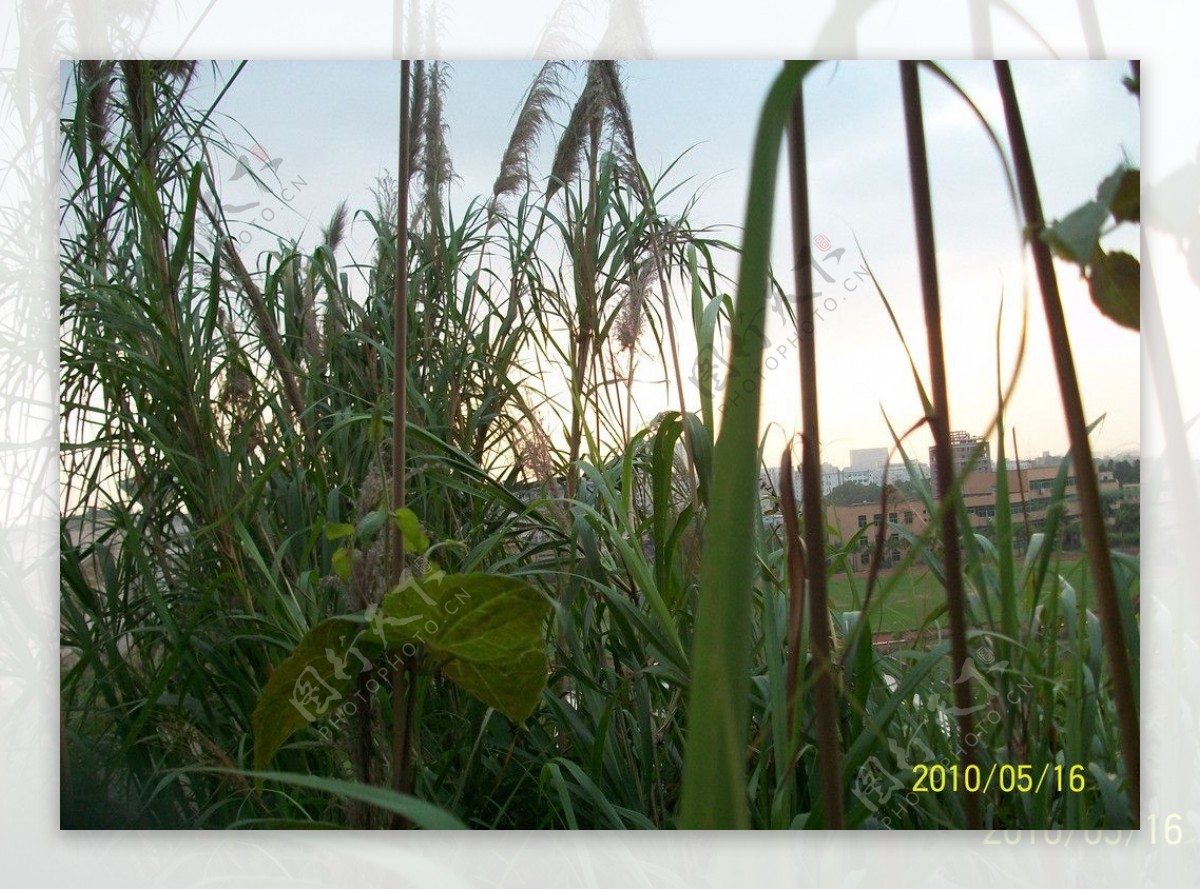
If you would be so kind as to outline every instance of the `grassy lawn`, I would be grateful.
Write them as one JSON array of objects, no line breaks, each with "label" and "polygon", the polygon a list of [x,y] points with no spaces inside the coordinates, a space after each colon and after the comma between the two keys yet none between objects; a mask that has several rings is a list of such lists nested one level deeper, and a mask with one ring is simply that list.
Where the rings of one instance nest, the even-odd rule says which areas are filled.
[{"label": "grassy lawn", "polygon": [[[928,614],[944,602],[944,589],[933,574],[924,568],[916,568],[906,572],[906,577],[897,584],[886,599],[880,600],[881,589],[877,591],[871,609],[871,628],[873,632],[897,632],[919,628]],[[860,608],[867,586],[865,574],[851,577],[839,572],[829,579],[829,595],[831,606],[839,610],[854,610]],[[1059,556],[1056,570],[1076,589],[1085,605],[1090,605],[1091,586],[1090,567],[1081,553],[1070,553]],[[892,573],[883,573],[878,581],[881,586]],[[945,630],[947,620],[943,614],[937,621]]]},{"label": "grassy lawn", "polygon": [[[924,568],[909,570],[886,599],[880,599],[881,590],[877,590],[870,611],[871,631],[876,632],[887,631],[892,632],[918,628],[926,615],[944,601],[944,589],[935,577]],[[860,609],[867,590],[867,579],[865,575],[850,576],[840,572],[829,579],[829,598],[832,609],[849,611]],[[882,586],[891,573],[880,577],[877,583]]]}]

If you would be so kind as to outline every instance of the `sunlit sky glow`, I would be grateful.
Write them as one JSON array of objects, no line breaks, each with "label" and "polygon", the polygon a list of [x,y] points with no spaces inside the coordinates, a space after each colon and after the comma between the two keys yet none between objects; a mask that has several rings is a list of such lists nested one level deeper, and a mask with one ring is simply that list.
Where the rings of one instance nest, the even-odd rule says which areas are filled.
[{"label": "sunlit sky glow", "polygon": [[[860,262],[856,240],[891,300],[923,374],[925,346],[897,69],[894,63],[846,62],[821,65],[806,82],[813,231],[847,252],[827,267],[835,278],[818,299],[830,307],[817,325],[823,459],[844,466],[850,449],[891,444],[881,408],[901,431],[920,418],[920,406],[904,352],[879,299],[867,283],[849,275]],[[1028,342],[1024,366],[1007,418],[1023,457],[1066,451],[1067,439],[1035,278],[1021,254],[1020,231],[996,152],[968,107],[943,84],[925,74],[922,85],[929,151],[953,427],[981,434],[991,422],[996,406],[996,325],[1002,299],[1001,367],[1005,380],[1011,372],[1028,297]],[[251,62],[222,102],[217,120],[228,136],[248,146],[258,143],[277,160],[282,181],[302,180],[291,206],[272,209],[271,228],[310,246],[336,203],[346,197],[352,210],[373,207],[369,189],[383,172],[396,170],[398,62]],[[700,190],[692,222],[723,227],[722,236],[736,242],[744,216],[751,147],[759,110],[778,63],[754,62],[630,62],[623,65],[641,162],[653,176],[686,152],[671,180],[689,179],[678,200]],[[1123,160],[1140,163],[1138,105],[1121,85],[1124,62],[1014,62],[1016,80],[1047,218],[1060,217],[1092,196],[1099,181]],[[1092,439],[1097,453],[1136,450],[1139,442],[1139,337],[1098,314],[1076,269],[1060,264],[1058,272],[1088,418],[1107,417]],[[489,195],[518,108],[540,62],[454,62],[445,108],[457,181],[451,191],[452,207],[461,208],[475,196]],[[800,426],[797,357],[792,346],[765,373],[761,426],[773,455]],[[1001,134],[1003,126],[991,63],[962,62],[945,65]],[[791,290],[790,234],[787,226],[786,171],[781,170],[773,255],[778,277]],[[673,401],[645,358],[646,380],[636,389],[641,415],[649,419]],[[371,232],[366,220],[357,219],[340,262],[368,261]],[[260,197],[246,181],[232,182],[233,160],[219,159],[228,204]],[[1105,243],[1138,254],[1137,231],[1126,225]],[[930,437],[922,430],[908,444],[924,460]],[[789,341],[780,325],[767,332],[776,347]],[[214,90],[210,71],[198,90],[201,100]],[[539,174],[548,172],[549,139]],[[679,313],[681,330],[690,330],[690,319]],[[694,359],[694,347],[682,357],[687,368]],[[217,80],[234,68],[222,63]]]}]

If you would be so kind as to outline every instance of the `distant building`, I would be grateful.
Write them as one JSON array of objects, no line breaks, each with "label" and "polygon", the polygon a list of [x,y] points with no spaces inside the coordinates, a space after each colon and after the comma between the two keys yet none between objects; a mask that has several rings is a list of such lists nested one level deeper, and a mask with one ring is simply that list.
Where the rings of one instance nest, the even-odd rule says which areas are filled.
[{"label": "distant building", "polygon": [[888,464],[888,453],[887,447],[872,447],[874,448],[850,449],[850,470],[855,471],[880,469]]},{"label": "distant building", "polygon": [[904,499],[888,499],[886,516],[881,510],[880,503],[827,507],[827,513],[831,526],[837,529],[836,536],[831,535],[831,546],[837,547],[846,543],[861,530],[866,529],[846,554],[849,569],[855,573],[868,570],[877,539],[882,529],[885,539],[880,568],[891,568],[899,563],[908,544],[898,531],[899,527],[915,536],[921,535],[930,520],[922,502]]},{"label": "distant building", "polygon": [[[900,462],[885,463],[869,468],[856,468],[852,467],[842,470],[838,475],[836,481],[830,479],[830,484],[823,484],[823,493],[827,495],[838,485],[846,483],[855,483],[867,485],[884,485],[885,477],[888,484],[913,481],[906,465]],[[928,467],[919,462],[914,462],[914,468],[921,478],[928,478]]]},{"label": "distant building", "polygon": [[[776,513],[781,492],[781,467],[770,467],[760,472],[760,504],[765,514]],[[826,498],[843,480],[841,471],[826,464],[822,464],[821,487],[822,496]],[[803,481],[800,467],[793,467],[793,489],[798,502],[803,499]]]},{"label": "distant building", "polygon": [[[902,463],[894,463],[888,466],[888,482],[891,483],[915,481],[907,466]],[[915,471],[920,479],[930,479],[930,471],[928,465],[918,461],[913,461],[912,464]]]},{"label": "distant building", "polygon": [[[950,434],[951,464],[952,472],[958,476],[969,464],[974,472],[989,473],[994,471],[990,450],[990,442],[962,431],[955,431]],[[929,448],[929,461],[934,490],[939,496],[942,491],[942,485],[937,472],[938,455],[936,445]],[[975,457],[974,463],[970,462]]]},{"label": "distant building", "polygon": [[1061,459],[1061,456],[1053,455],[1048,451],[1043,451],[1042,455],[1034,460],[1030,465],[1040,467],[1057,466]]},{"label": "distant building", "polygon": [[[1053,494],[1059,470],[1055,467],[1007,469],[1008,511],[1012,520],[1015,544],[1021,550],[1027,544],[1025,532],[1042,530],[1050,508],[1054,503]],[[995,523],[998,508],[1002,508],[997,497],[998,472],[971,472],[964,482],[962,496],[972,528],[983,529]],[[1065,520],[1078,519],[1080,511],[1076,473],[1077,469],[1073,463],[1069,468],[1060,504]],[[1097,473],[1102,498],[1119,496],[1120,487],[1110,473]],[[1079,546],[1079,541],[1077,537],[1066,542],[1069,547]]]},{"label": "distant building", "polygon": [[[861,530],[866,529],[847,553],[849,568],[857,573],[869,568],[874,546],[881,528],[886,538],[880,568],[890,568],[898,563],[908,545],[902,530],[919,537],[931,519],[922,502],[902,497],[888,498],[885,515],[878,501],[844,506],[828,506],[825,511],[836,534],[831,533],[831,547],[846,543]],[[1020,553],[1028,546],[1029,534],[1042,531],[1055,500],[1053,495],[1059,471],[1059,466],[1015,469],[1007,469],[1008,504],[1014,546]],[[970,472],[963,481],[961,495],[971,528],[984,533],[995,524],[999,510],[1005,509],[997,494],[1000,474],[994,470]],[[1062,509],[1064,543],[1069,549],[1080,546],[1080,533],[1077,521],[1080,514],[1076,470],[1072,464],[1067,473],[1061,499],[1056,504]],[[1126,492],[1131,486],[1120,487],[1111,473],[1097,474],[1102,498],[1120,503],[1137,497],[1136,491]]]},{"label": "distant building", "polygon": [[821,465],[821,488],[823,497],[827,496],[837,487],[842,484],[842,470],[831,463],[823,462]]},{"label": "distant building", "polygon": [[882,476],[882,468],[850,468],[841,473],[842,484],[851,483],[855,483],[867,485],[872,484],[878,484]]}]

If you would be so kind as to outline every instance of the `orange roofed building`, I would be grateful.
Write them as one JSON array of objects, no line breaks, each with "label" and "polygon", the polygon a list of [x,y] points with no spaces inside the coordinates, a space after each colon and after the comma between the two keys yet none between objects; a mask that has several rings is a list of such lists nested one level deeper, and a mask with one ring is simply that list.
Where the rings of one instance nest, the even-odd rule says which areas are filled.
[{"label": "orange roofed building", "polygon": [[[896,497],[888,498],[885,517],[879,503],[828,507],[826,516],[839,535],[830,543],[837,547],[839,541],[847,541],[861,529],[868,529],[858,541],[851,558],[853,569],[860,572],[868,567],[878,528],[885,523],[888,530],[884,553],[883,568],[899,563],[906,545],[902,531],[920,537],[931,520],[922,501]],[[1008,488],[1008,509],[1013,525],[1014,545],[1021,551],[1027,544],[1028,534],[1042,530],[1050,509],[1058,468],[1053,466],[1015,467],[1006,471]],[[996,470],[976,470],[969,473],[962,485],[962,495],[971,526],[982,533],[995,523],[999,506],[997,493],[999,474]],[[1074,464],[1069,467],[1062,500],[1065,520],[1077,519],[1080,512]],[[1111,472],[1099,472],[1101,493],[1118,490],[1119,485]],[[1078,537],[1065,542],[1068,547],[1078,546]]]}]

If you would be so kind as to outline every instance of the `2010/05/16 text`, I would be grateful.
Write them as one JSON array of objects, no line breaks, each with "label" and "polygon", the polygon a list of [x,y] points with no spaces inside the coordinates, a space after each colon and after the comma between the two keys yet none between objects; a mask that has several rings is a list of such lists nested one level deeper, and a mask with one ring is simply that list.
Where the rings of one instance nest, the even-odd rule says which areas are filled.
[{"label": "2010/05/16 text", "polygon": [[1045,764],[1037,774],[1031,764],[995,764],[985,773],[982,768],[974,764],[961,768],[956,764],[948,765],[936,764],[914,764],[915,779],[912,790],[921,793],[964,790],[970,792],[986,793],[994,787],[1005,793],[1039,793],[1049,776],[1055,792],[1083,792],[1087,786],[1085,766],[1081,765]]}]

